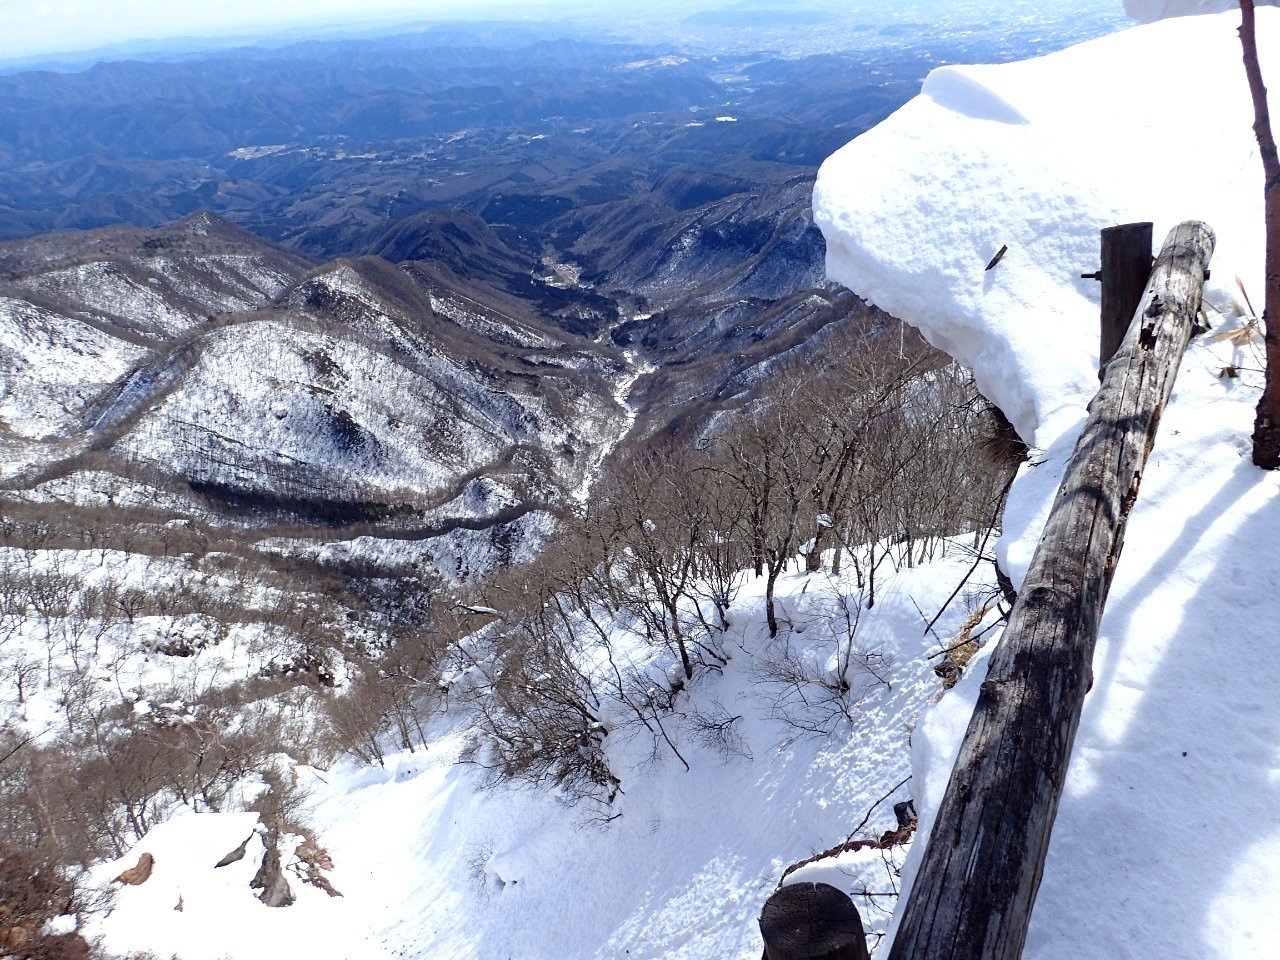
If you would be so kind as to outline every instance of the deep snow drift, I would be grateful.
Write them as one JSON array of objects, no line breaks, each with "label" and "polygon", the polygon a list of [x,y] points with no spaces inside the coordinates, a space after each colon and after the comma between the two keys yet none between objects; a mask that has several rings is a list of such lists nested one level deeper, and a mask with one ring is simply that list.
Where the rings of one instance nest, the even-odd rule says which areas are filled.
[{"label": "deep snow drift", "polygon": [[[1130,16],[1145,22],[1150,22],[1164,18],[1213,13],[1217,13],[1230,10],[1238,10],[1238,0],[1124,0],[1125,12]],[[1256,0],[1256,6],[1275,5],[1277,0]]]},{"label": "deep snow drift", "polygon": [[[1274,546],[1280,531],[1280,477],[1251,467],[1248,440],[1260,382],[1260,341],[1242,332],[1248,311],[1234,278],[1262,305],[1262,177],[1234,14],[1166,20],[1020,64],[941,68],[929,76],[919,98],[826,161],[815,189],[815,217],[827,237],[829,274],[911,324],[973,369],[982,390],[1001,407],[1036,451],[1012,490],[1001,553],[1016,583],[1023,575],[1097,379],[1097,284],[1077,277],[1097,268],[1099,228],[1120,222],[1154,220],[1158,242],[1181,219],[1204,219],[1219,237],[1207,299],[1214,332],[1191,343],[1145,476],[1101,629],[1094,687],[1085,708],[1025,955],[1030,960],[1072,957],[1271,958],[1280,946],[1274,894],[1280,887],[1280,676],[1274,652],[1278,577]],[[923,830],[927,830],[968,720],[980,671],[974,671],[916,731],[915,773]],[[1280,11],[1258,11],[1264,75],[1280,77]],[[1010,252],[993,270],[983,268],[1004,243]],[[918,843],[903,874],[907,881],[924,846]],[[1171,82],[1195,63],[1195,79]]]}]

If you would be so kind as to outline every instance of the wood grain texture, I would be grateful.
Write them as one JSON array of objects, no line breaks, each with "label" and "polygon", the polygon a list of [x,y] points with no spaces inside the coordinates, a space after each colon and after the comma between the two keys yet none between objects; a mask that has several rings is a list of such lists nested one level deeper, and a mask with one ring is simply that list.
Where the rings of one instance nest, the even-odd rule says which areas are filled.
[{"label": "wood grain texture", "polygon": [[1131,328],[1105,372],[1003,637],[993,656],[934,827],[889,956],[892,960],[1015,960],[1021,955],[1084,700],[1092,681],[1092,658],[1102,611],[1148,454],[1199,309],[1205,273],[1214,243],[1213,233],[1202,223],[1184,223],[1171,232],[1156,262]]},{"label": "wood grain texture", "polygon": [[1100,375],[1121,345],[1142,298],[1152,267],[1153,224],[1149,222],[1116,225],[1101,230],[1101,327],[1099,361]]},{"label": "wood grain texture", "polygon": [[765,945],[765,960],[868,960],[869,956],[860,915],[848,895],[834,887],[824,883],[799,883],[782,887],[771,896],[764,906],[759,922]]}]

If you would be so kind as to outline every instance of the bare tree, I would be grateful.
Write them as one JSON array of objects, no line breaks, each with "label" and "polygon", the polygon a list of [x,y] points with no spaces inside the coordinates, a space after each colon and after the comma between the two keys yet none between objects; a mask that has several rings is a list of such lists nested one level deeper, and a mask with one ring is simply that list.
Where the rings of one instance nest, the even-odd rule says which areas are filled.
[{"label": "bare tree", "polygon": [[1277,372],[1280,368],[1280,158],[1272,132],[1266,93],[1259,62],[1256,35],[1254,0],[1240,0],[1242,19],[1239,35],[1242,43],[1244,64],[1254,108],[1254,132],[1258,142],[1265,176],[1264,195],[1266,233],[1264,327],[1266,361],[1264,390],[1258,404],[1254,425],[1252,458],[1255,465],[1271,471],[1280,466],[1280,386],[1277,382]]},{"label": "bare tree", "polygon": [[810,502],[813,481],[806,468],[803,453],[806,438],[797,417],[802,416],[798,396],[802,388],[794,379],[788,381],[785,393],[768,404],[758,404],[740,414],[729,430],[714,438],[715,461],[724,478],[735,486],[738,499],[746,508],[746,523],[755,575],[766,577],[765,610],[770,637],[777,637],[781,625],[777,615],[776,586],[779,578],[800,545],[802,514]]}]

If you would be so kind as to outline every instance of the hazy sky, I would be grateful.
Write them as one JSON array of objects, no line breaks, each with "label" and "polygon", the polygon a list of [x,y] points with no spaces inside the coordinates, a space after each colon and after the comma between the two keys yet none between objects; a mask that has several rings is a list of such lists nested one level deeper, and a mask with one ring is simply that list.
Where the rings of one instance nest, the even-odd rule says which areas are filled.
[{"label": "hazy sky", "polygon": [[[275,27],[308,24],[320,25],[356,18],[370,22],[382,18],[430,18],[461,13],[481,13],[502,6],[512,9],[515,4],[484,0],[135,0],[0,0],[0,59],[50,53],[85,50],[126,41],[172,37],[259,33]],[[519,6],[545,14],[554,4],[534,1]]]},{"label": "hazy sky", "polygon": [[[263,36],[284,28],[313,28],[322,33],[326,26],[355,21],[371,24],[422,19],[487,16],[552,18],[586,9],[612,17],[639,17],[661,10],[679,16],[696,9],[730,5],[734,0],[575,0],[132,0],[0,0],[0,60],[85,51],[129,41],[150,41],[176,37]],[[848,13],[852,7],[892,14],[954,4],[958,0],[805,0],[803,6],[834,6]],[[1011,15],[1025,9],[1120,6],[1123,0],[988,0],[992,15]],[[802,6],[797,0],[768,0],[770,7]],[[983,8],[982,0],[963,0],[967,5]],[[1212,2],[1216,0],[1167,0],[1171,2]],[[1148,3],[1166,0],[1135,0]]]}]

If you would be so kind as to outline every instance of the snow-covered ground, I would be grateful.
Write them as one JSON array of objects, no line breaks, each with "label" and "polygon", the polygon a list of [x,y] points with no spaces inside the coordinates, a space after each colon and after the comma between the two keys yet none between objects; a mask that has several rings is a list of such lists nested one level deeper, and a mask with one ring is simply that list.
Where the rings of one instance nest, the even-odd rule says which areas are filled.
[{"label": "snow-covered ground", "polygon": [[[688,695],[700,708],[739,717],[730,750],[677,740],[690,769],[668,752],[654,764],[643,738],[609,744],[610,764],[621,776],[623,795],[610,806],[564,806],[546,788],[485,787],[480,769],[455,762],[467,731],[446,717],[434,725],[428,751],[392,755],[383,768],[344,763],[327,771],[298,770],[312,794],[311,824],[335,862],[329,878],[344,897],[334,900],[294,880],[298,905],[279,911],[261,905],[245,885],[255,865],[214,870],[217,860],[244,839],[252,826],[230,814],[186,815],[157,827],[122,859],[95,872],[105,882],[149,852],[157,858],[155,880],[118,891],[115,910],[95,928],[109,948],[179,955],[185,960],[266,957],[284,939],[292,952],[318,958],[646,958],[758,958],[756,915],[788,865],[840,842],[870,813],[860,839],[894,828],[893,802],[908,798],[909,737],[921,711],[942,692],[931,658],[965,621],[973,596],[957,599],[928,636],[923,629],[973,562],[962,543],[933,563],[892,573],[886,562],[874,609],[863,610],[854,643],[870,669],[851,668],[853,723],[832,724],[830,736],[805,735],[798,726],[820,721],[824,713],[806,709],[763,675],[766,662],[785,644],[812,662],[831,665],[857,594],[851,579],[792,573],[779,582],[780,609],[790,628],[776,642],[768,639],[762,608],[764,580],[748,582],[731,610],[727,667],[696,682]],[[877,894],[859,899],[871,931],[884,930],[902,856],[902,849],[863,850],[795,874]],[[992,584],[974,576],[970,593],[993,592]]]},{"label": "snow-covered ground", "polygon": [[[143,852],[154,856],[154,870],[145,884],[123,888],[105,927],[111,944],[133,943],[134,949],[158,956],[204,957],[265,957],[279,955],[282,949],[294,955],[380,959],[390,955],[364,942],[362,926],[351,922],[350,906],[289,874],[296,902],[289,907],[273,909],[260,904],[250,886],[265,850],[256,813],[200,813],[180,812],[153,829],[129,857],[96,868],[93,879],[104,884],[138,862]],[[213,866],[245,842],[245,857],[218,869]],[[288,848],[295,848],[300,837],[294,837]]]},{"label": "snow-covered ground", "polygon": [[[1165,20],[1021,64],[937,69],[915,101],[826,161],[815,191],[816,218],[829,240],[829,274],[902,318],[973,369],[981,389],[1002,408],[1036,451],[1012,490],[1000,551],[1015,582],[1023,576],[1097,378],[1097,288],[1078,276],[1097,268],[1098,229],[1119,222],[1155,220],[1157,241],[1181,219],[1202,219],[1216,230],[1218,241],[1207,298],[1215,334],[1193,341],[1165,416],[1132,518],[1101,631],[1093,688],[1085,709],[1024,956],[1031,960],[1065,957],[1264,958],[1280,951],[1280,920],[1273,905],[1280,878],[1280,677],[1274,653],[1280,577],[1273,546],[1280,532],[1280,477],[1251,467],[1248,439],[1260,382],[1260,342],[1241,332],[1250,313],[1235,279],[1260,308],[1263,292],[1261,173],[1236,32],[1238,13]],[[981,677],[974,671],[916,733],[916,785],[925,829],[940,798]],[[1280,77],[1280,11],[1258,12],[1264,72]],[[1005,243],[1010,251],[994,270],[983,267]],[[917,845],[903,874],[908,880],[924,847]]]}]

